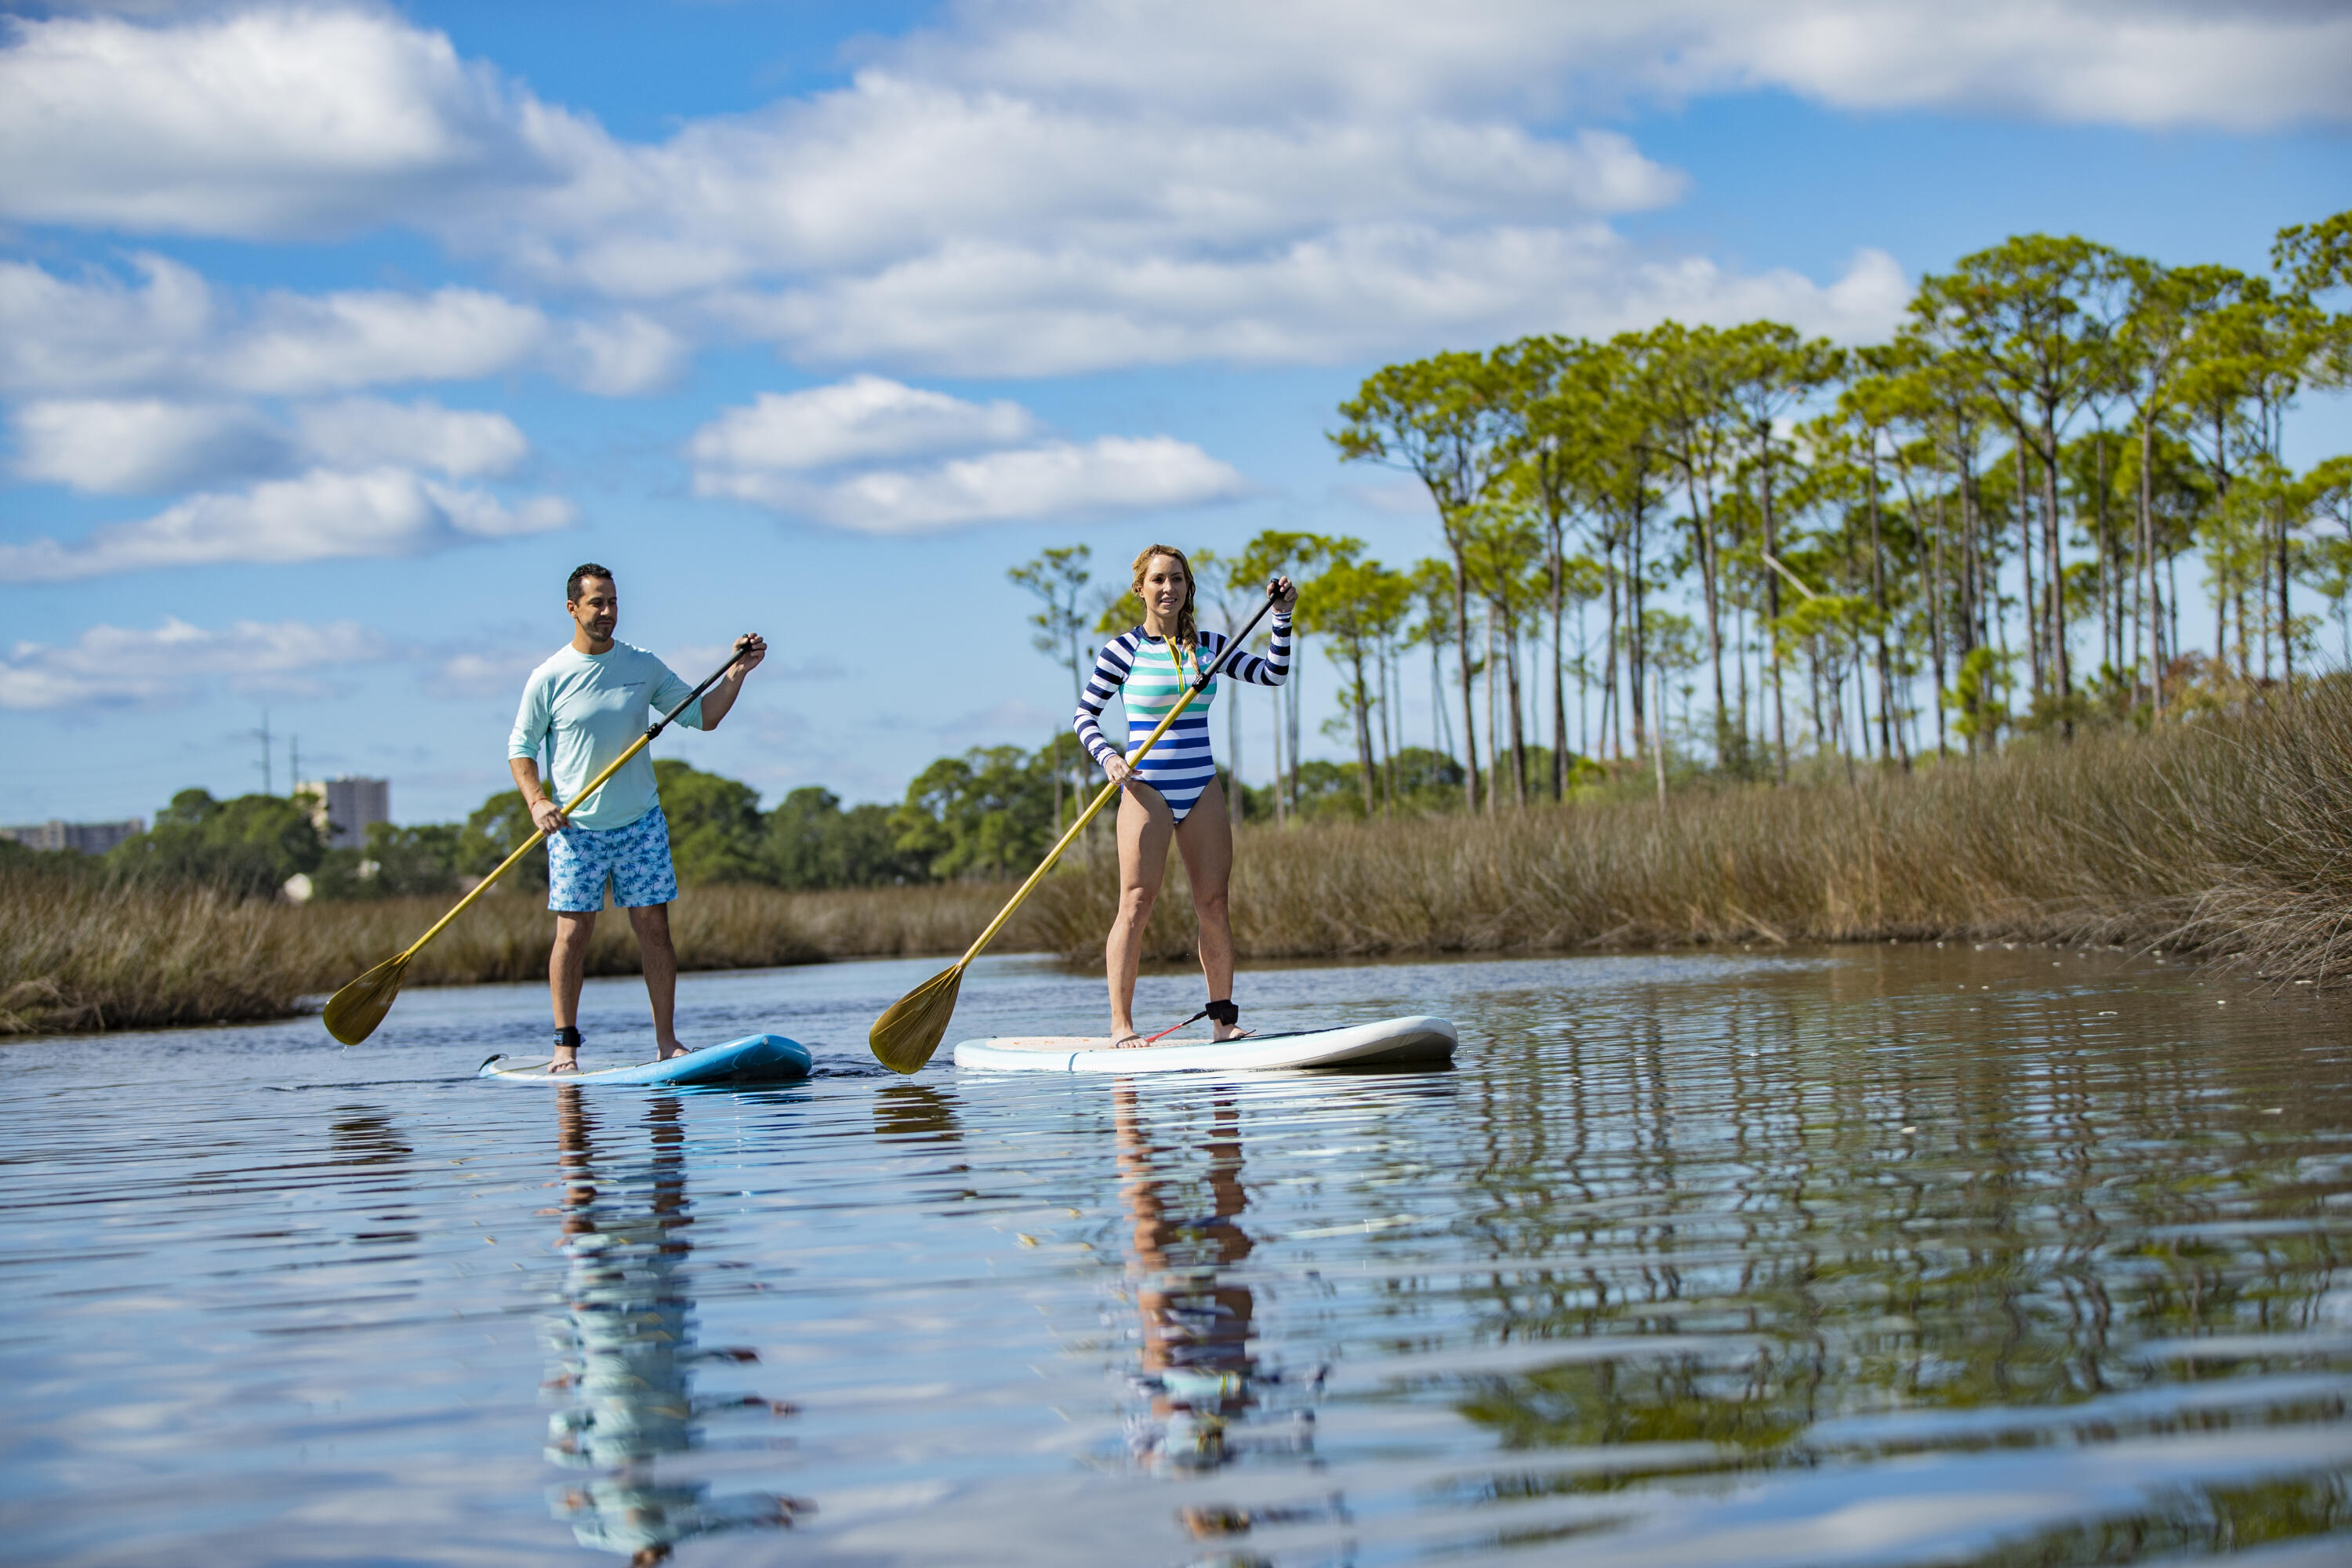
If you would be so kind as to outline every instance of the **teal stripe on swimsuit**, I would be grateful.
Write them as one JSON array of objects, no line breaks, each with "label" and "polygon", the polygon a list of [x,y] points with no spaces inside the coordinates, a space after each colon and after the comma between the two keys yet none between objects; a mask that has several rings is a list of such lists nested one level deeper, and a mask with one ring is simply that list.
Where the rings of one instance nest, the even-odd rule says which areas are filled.
[{"label": "teal stripe on swimsuit", "polygon": [[[1114,694],[1119,695],[1128,716],[1127,755],[1141,745],[1178,700],[1203,664],[1213,664],[1226,639],[1222,633],[1202,633],[1198,650],[1177,650],[1138,626],[1105,645],[1074,718],[1074,730],[1098,762],[1108,759],[1115,750],[1099,728],[1099,714]],[[1213,679],[1136,768],[1137,775],[1166,797],[1176,821],[1182,822],[1216,773],[1208,719],[1219,681]],[[1267,657],[1242,652],[1223,671],[1247,684],[1278,687],[1286,679],[1290,651],[1289,618],[1277,616]]]}]

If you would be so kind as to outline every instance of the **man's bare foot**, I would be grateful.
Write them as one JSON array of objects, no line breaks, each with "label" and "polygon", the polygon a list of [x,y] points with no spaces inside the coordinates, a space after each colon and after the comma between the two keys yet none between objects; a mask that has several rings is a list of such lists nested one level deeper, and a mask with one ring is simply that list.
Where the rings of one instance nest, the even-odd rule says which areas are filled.
[{"label": "man's bare foot", "polygon": [[1219,1043],[1247,1037],[1251,1032],[1234,1026],[1218,1023],[1213,1026],[1213,1041]]},{"label": "man's bare foot", "polygon": [[576,1051],[560,1053],[551,1060],[546,1070],[549,1074],[577,1073],[581,1070],[577,1059]]}]

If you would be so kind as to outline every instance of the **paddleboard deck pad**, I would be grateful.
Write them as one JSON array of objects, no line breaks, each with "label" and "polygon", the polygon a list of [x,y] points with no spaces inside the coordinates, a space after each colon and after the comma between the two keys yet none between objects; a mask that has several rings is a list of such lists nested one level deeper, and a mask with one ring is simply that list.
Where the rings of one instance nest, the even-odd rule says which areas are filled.
[{"label": "paddleboard deck pad", "polygon": [[591,1071],[554,1074],[546,1071],[550,1058],[528,1060],[494,1054],[478,1070],[478,1078],[512,1083],[666,1086],[763,1083],[799,1079],[810,1073],[813,1058],[806,1046],[780,1035],[761,1034],[668,1058]]},{"label": "paddleboard deck pad", "polygon": [[1170,1040],[1156,1046],[1113,1049],[1108,1037],[998,1037],[966,1040],[956,1046],[953,1059],[959,1068],[1022,1071],[1130,1074],[1180,1071],[1240,1071],[1324,1068],[1417,1067],[1439,1065],[1450,1059],[1459,1041],[1452,1023],[1431,1016],[1412,1016],[1326,1029],[1252,1036],[1222,1043],[1196,1038]]}]

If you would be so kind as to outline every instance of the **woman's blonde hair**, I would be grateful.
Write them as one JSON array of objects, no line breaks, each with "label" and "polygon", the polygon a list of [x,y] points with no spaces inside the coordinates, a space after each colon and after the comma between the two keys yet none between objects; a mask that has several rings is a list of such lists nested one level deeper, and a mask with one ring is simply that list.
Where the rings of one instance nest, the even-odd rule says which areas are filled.
[{"label": "woman's blonde hair", "polygon": [[1199,641],[1194,603],[1197,582],[1185,552],[1172,546],[1154,542],[1147,547],[1134,559],[1130,591],[1141,601],[1148,565],[1152,558],[1162,555],[1173,558],[1183,570],[1187,584],[1186,596],[1179,615],[1174,640],[1178,645],[1197,649]]}]

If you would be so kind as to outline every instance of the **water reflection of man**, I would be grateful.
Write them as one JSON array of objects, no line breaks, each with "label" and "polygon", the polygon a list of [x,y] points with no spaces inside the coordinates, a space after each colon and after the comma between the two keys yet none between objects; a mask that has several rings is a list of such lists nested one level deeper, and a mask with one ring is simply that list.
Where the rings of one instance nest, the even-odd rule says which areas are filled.
[{"label": "water reflection of man", "polygon": [[542,1324],[551,1363],[546,1386],[567,1403],[551,1417],[546,1456],[552,1463],[594,1472],[588,1479],[551,1491],[552,1511],[571,1523],[581,1544],[629,1553],[632,1568],[662,1563],[682,1539],[742,1528],[787,1526],[811,1505],[771,1493],[712,1499],[706,1482],[660,1484],[651,1473],[656,1459],[700,1446],[698,1418],[722,1409],[789,1415],[791,1405],[754,1395],[698,1396],[691,1389],[691,1368],[699,1360],[756,1361],[752,1350],[699,1348],[685,1264],[691,1251],[680,1105],[675,1096],[656,1096],[648,1112],[653,1154],[648,1166],[599,1165],[581,1089],[559,1087],[559,1162],[563,1190],[562,1250],[567,1264],[559,1307]]},{"label": "water reflection of man", "polygon": [[[1135,1300],[1141,1321],[1142,1373],[1138,1385],[1150,1395],[1149,1417],[1130,1423],[1129,1448],[1154,1467],[1189,1472],[1217,1468],[1243,1445],[1229,1429],[1258,1406],[1262,1388],[1284,1379],[1261,1372],[1253,1351],[1255,1298],[1250,1286],[1221,1279],[1219,1273],[1246,1261],[1255,1244],[1238,1222],[1247,1206],[1236,1109],[1229,1100],[1215,1102],[1211,1137],[1202,1147],[1209,1158],[1210,1213],[1190,1216],[1171,1213],[1168,1183],[1154,1167],[1170,1152],[1149,1142],[1135,1089],[1122,1084],[1114,1093],[1122,1196],[1131,1221]],[[1312,1413],[1298,1410],[1286,1434],[1252,1436],[1247,1447],[1303,1453],[1310,1447]]]}]

